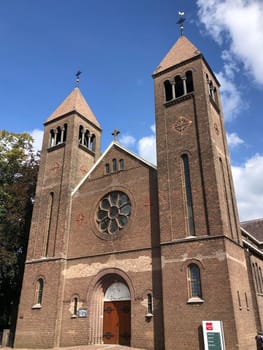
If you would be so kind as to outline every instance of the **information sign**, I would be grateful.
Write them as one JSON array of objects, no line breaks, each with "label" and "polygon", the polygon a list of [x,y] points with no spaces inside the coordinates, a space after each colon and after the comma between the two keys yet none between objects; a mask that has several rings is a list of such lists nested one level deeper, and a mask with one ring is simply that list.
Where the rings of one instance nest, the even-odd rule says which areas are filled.
[{"label": "information sign", "polygon": [[225,346],[224,339],[222,322],[220,321],[202,321],[203,334],[204,340],[205,350],[225,350]]},{"label": "information sign", "polygon": [[85,308],[82,308],[78,309],[78,317],[81,318],[86,318],[88,314],[88,310]]}]

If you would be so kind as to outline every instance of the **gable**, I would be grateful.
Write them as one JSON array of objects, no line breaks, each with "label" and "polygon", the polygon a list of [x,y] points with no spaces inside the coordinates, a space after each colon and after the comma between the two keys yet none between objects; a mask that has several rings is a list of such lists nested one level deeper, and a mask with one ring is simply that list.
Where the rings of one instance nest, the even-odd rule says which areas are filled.
[{"label": "gable", "polygon": [[94,165],[87,174],[80,182],[73,191],[72,194],[73,195],[81,188],[86,181],[92,181],[97,178],[101,178],[105,176],[113,176],[118,174],[121,172],[125,172],[130,171],[134,169],[142,167],[151,171],[157,172],[156,166],[145,160],[134,153],[130,151],[116,142],[112,142],[109,146]]}]

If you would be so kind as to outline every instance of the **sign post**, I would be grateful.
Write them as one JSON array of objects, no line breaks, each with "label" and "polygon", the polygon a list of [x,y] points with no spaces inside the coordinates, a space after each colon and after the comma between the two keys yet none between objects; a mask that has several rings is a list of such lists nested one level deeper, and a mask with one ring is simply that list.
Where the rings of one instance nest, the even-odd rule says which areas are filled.
[{"label": "sign post", "polygon": [[222,321],[202,321],[202,325],[204,341],[205,350],[226,350],[225,345],[224,338]]}]

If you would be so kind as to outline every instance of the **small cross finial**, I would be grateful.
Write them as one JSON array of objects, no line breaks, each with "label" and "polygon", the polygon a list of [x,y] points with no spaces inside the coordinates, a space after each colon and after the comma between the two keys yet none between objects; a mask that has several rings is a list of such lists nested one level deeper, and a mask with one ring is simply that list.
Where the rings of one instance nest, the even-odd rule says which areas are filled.
[{"label": "small cross finial", "polygon": [[184,16],[184,12],[180,11],[178,13],[180,17],[178,21],[176,23],[180,25],[180,28],[181,36],[183,35],[184,25],[185,24],[183,24],[186,19],[182,16]]},{"label": "small cross finial", "polygon": [[83,73],[79,70],[78,70],[75,76],[76,76],[76,86],[80,85],[79,84],[80,78],[80,74]]},{"label": "small cross finial", "polygon": [[120,133],[121,132],[117,129],[113,129],[115,130],[113,131],[112,134],[114,137],[114,141],[118,141],[118,136]]}]

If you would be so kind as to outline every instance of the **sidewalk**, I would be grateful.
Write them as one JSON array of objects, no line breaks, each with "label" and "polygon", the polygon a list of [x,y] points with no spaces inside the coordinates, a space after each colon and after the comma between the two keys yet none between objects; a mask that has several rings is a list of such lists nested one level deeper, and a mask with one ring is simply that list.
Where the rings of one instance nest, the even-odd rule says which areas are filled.
[{"label": "sidewalk", "polygon": [[[58,348],[48,349],[28,349],[16,348],[19,350],[147,350],[145,349],[139,348],[141,349],[124,346],[113,344],[105,345],[102,344],[98,345],[85,345],[79,346]],[[2,350],[10,350],[13,348],[1,347],[0,348]]]}]

